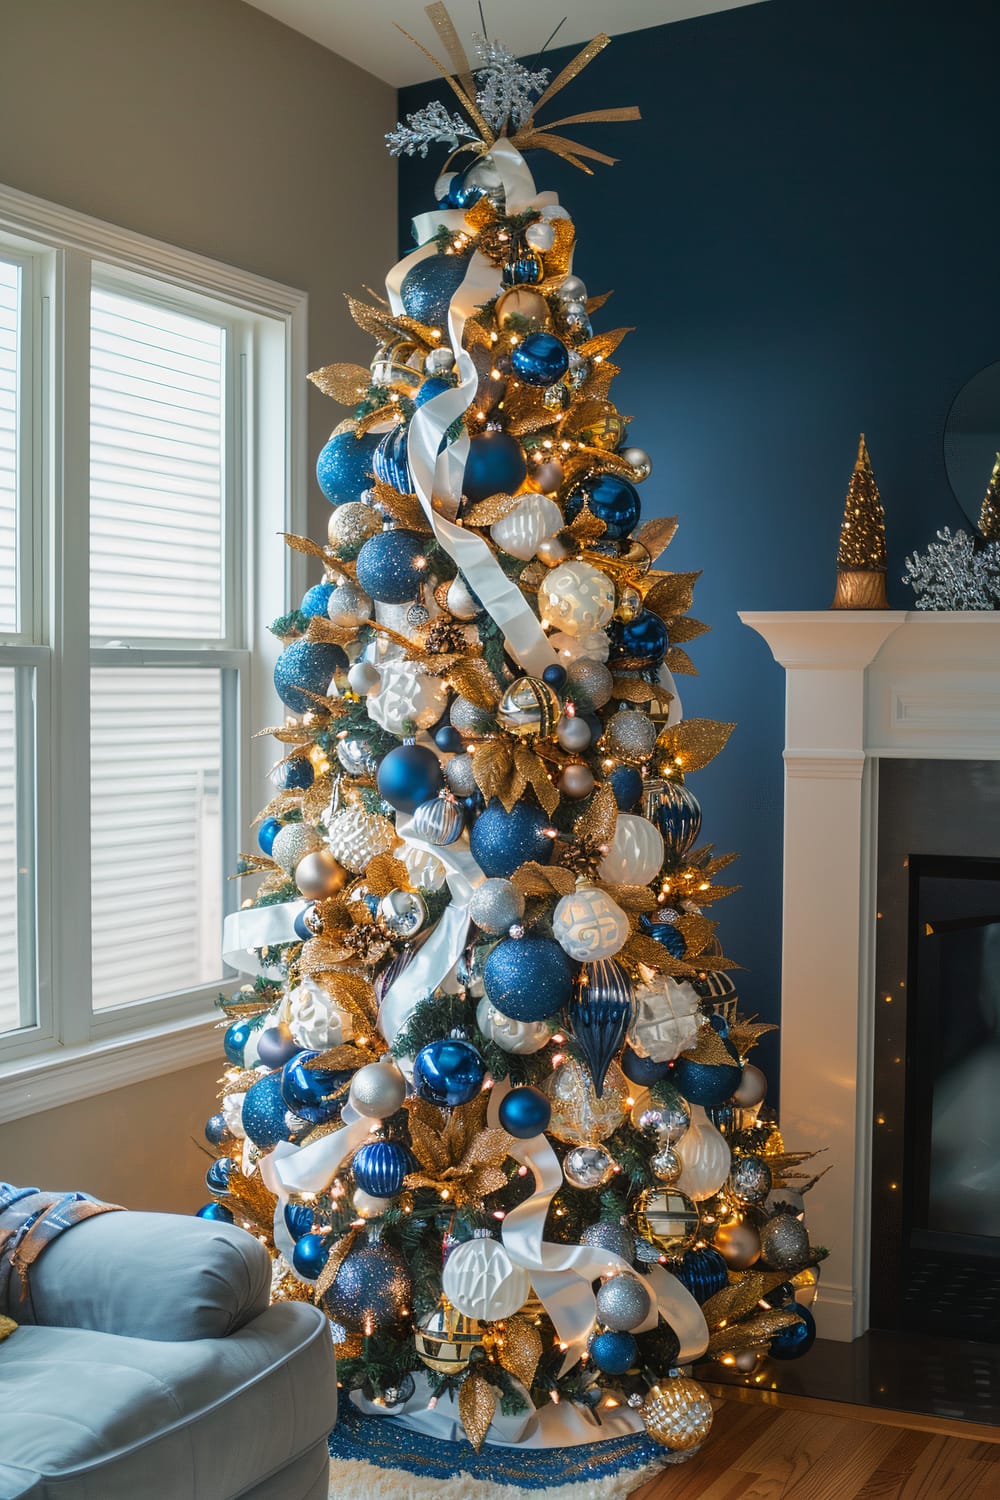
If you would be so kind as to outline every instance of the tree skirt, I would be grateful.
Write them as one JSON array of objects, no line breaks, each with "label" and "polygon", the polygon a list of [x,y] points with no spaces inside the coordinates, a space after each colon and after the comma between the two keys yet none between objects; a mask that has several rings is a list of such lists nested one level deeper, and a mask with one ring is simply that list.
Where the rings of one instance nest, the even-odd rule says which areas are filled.
[{"label": "tree skirt", "polygon": [[455,1443],[412,1431],[391,1417],[365,1418],[345,1400],[329,1442],[331,1455],[330,1500],[363,1495],[369,1500],[520,1500],[524,1489],[545,1491],[550,1500],[622,1500],[645,1482],[667,1457],[664,1449],[641,1434],[631,1434],[566,1449],[525,1449],[488,1445],[477,1456],[469,1443]]}]

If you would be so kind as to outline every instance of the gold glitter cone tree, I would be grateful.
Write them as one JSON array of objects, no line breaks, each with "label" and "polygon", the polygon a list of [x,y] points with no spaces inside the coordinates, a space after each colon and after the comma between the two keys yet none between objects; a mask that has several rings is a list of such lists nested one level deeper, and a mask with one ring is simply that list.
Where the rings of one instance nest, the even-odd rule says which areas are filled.
[{"label": "gold glitter cone tree", "polygon": [[844,609],[888,609],[886,590],[887,561],[884,511],[863,432],[859,440],[858,452],[846,498],[837,559],[837,583],[832,607]]},{"label": "gold glitter cone tree", "polygon": [[1000,453],[998,453],[981,506],[978,530],[985,541],[1000,541]]}]

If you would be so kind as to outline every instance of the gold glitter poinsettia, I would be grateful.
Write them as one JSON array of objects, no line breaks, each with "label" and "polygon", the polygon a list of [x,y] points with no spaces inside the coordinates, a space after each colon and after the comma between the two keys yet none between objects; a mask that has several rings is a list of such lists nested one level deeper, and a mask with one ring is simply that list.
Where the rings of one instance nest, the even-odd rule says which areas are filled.
[{"label": "gold glitter poinsettia", "polygon": [[506,1186],[507,1177],[501,1166],[509,1153],[510,1138],[504,1130],[485,1128],[488,1095],[481,1094],[469,1104],[455,1109],[447,1121],[443,1111],[419,1098],[408,1098],[404,1105],[408,1113],[412,1147],[420,1165],[418,1170],[406,1176],[405,1185],[412,1189],[424,1187],[434,1189],[456,1205],[480,1206],[484,1198]]}]

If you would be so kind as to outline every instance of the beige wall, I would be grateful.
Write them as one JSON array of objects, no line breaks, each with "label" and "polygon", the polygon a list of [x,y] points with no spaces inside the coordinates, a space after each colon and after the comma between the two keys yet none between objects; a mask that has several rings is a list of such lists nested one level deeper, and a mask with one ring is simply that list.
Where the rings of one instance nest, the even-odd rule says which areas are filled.
[{"label": "beige wall", "polygon": [[[379,280],[396,256],[395,167],[381,139],[395,121],[395,90],[238,0],[0,0],[0,182],[308,291],[310,368],[338,359],[369,361],[372,344],[349,321],[341,293]],[[191,1140],[214,1107],[216,1068],[206,1065],[0,1127],[0,1177],[87,1189],[131,1206],[189,1209],[204,1200],[203,1159]],[[343,411],[312,391],[309,397],[309,450],[314,456]],[[312,531],[323,529],[328,508],[313,483],[310,495]]]}]

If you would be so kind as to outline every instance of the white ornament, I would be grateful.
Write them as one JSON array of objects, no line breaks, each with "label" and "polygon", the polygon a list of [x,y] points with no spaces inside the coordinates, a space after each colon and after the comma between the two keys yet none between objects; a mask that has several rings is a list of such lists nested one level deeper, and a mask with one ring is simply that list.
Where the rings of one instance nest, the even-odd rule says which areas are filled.
[{"label": "white ornament", "polygon": [[731,1152],[726,1140],[709,1118],[703,1107],[691,1104],[691,1124],[673,1148],[682,1165],[682,1173],[673,1186],[693,1201],[698,1202],[712,1197],[719,1191],[729,1174],[731,1163]]},{"label": "white ornament", "polygon": [[348,670],[348,685],[352,691],[359,696],[364,696],[370,693],[378,691],[381,685],[381,678],[379,673],[373,665],[367,660],[359,660]]},{"label": "white ornament", "polygon": [[410,725],[426,730],[438,721],[448,704],[448,690],[440,679],[422,671],[418,665],[408,661],[389,661],[381,664],[379,670],[381,681],[379,689],[368,696],[366,706],[367,715],[383,729],[394,734],[402,734]]},{"label": "white ornament", "polygon": [[575,891],[562,897],[556,905],[553,916],[553,935],[569,957],[579,962],[590,962],[613,957],[624,945],[630,934],[630,924],[627,915],[607,893],[592,885],[580,883]]},{"label": "white ornament", "polygon": [[599,867],[600,878],[608,883],[645,885],[661,871],[665,854],[663,838],[658,829],[644,817],[634,814],[619,813],[612,841]]},{"label": "white ornament", "polygon": [[449,585],[446,595],[446,602],[449,612],[456,618],[463,621],[475,620],[483,613],[482,606],[477,602],[462,575],[458,574]]},{"label": "white ornament", "polygon": [[614,588],[609,578],[598,569],[585,562],[573,561],[559,566],[548,573],[539,588],[538,597],[542,619],[552,627],[574,636],[600,629],[611,620],[615,603]]},{"label": "white ornament", "polygon": [[322,1050],[345,1043],[353,1036],[354,1028],[353,1019],[350,1014],[338,1008],[329,992],[314,980],[306,979],[287,993],[283,1007],[289,1029],[296,1042],[303,1048]]},{"label": "white ornament", "polygon": [[546,538],[554,535],[563,525],[562,513],[556,503],[542,494],[533,493],[525,496],[518,507],[508,515],[492,525],[490,533],[492,538],[504,551],[521,560],[528,561],[535,557],[540,543]]},{"label": "white ornament", "polygon": [[589,659],[603,664],[607,661],[610,650],[610,643],[604,630],[584,631],[576,637],[561,631],[548,636],[550,646],[555,650],[564,664],[581,659]]},{"label": "white ornament", "polygon": [[697,993],[689,983],[661,975],[644,965],[639,965],[643,982],[634,986],[634,1009],[628,1035],[629,1042],[639,1055],[661,1063],[671,1061],[681,1052],[694,1046],[702,1020]]},{"label": "white ornament", "polygon": [[442,1286],[444,1294],[458,1312],[467,1317],[483,1321],[496,1321],[513,1315],[522,1307],[530,1294],[531,1284],[528,1272],[513,1262],[505,1247],[495,1239],[477,1238],[458,1244],[449,1254],[443,1270]]},{"label": "white ornament", "polygon": [[397,851],[397,855],[406,867],[410,883],[415,889],[426,892],[438,890],[444,885],[447,873],[444,864],[435,855],[406,842],[401,850]]},{"label": "white ornament", "polygon": [[526,1055],[537,1052],[549,1041],[551,1034],[549,1027],[543,1022],[522,1022],[506,1016],[494,1008],[488,997],[483,996],[477,1005],[476,1020],[480,1031],[503,1051],[511,1054]]},{"label": "white ornament", "polygon": [[669,705],[666,727],[672,727],[683,720],[683,710],[681,701],[672,672],[664,662],[657,671],[657,681],[660,686],[673,695]]},{"label": "white ornament", "polygon": [[550,223],[544,222],[538,222],[528,225],[524,232],[525,243],[531,248],[544,253],[552,249],[555,242],[555,232]]},{"label": "white ornament", "polygon": [[376,855],[391,852],[396,842],[397,836],[393,825],[388,819],[377,814],[371,814],[360,808],[346,808],[334,814],[328,821],[327,841],[331,854],[346,868],[355,873],[361,873]]},{"label": "white ornament", "polygon": [[227,1129],[234,1137],[245,1138],[246,1134],[242,1122],[242,1107],[245,1096],[245,1092],[226,1094],[221,1105],[221,1110]]}]

